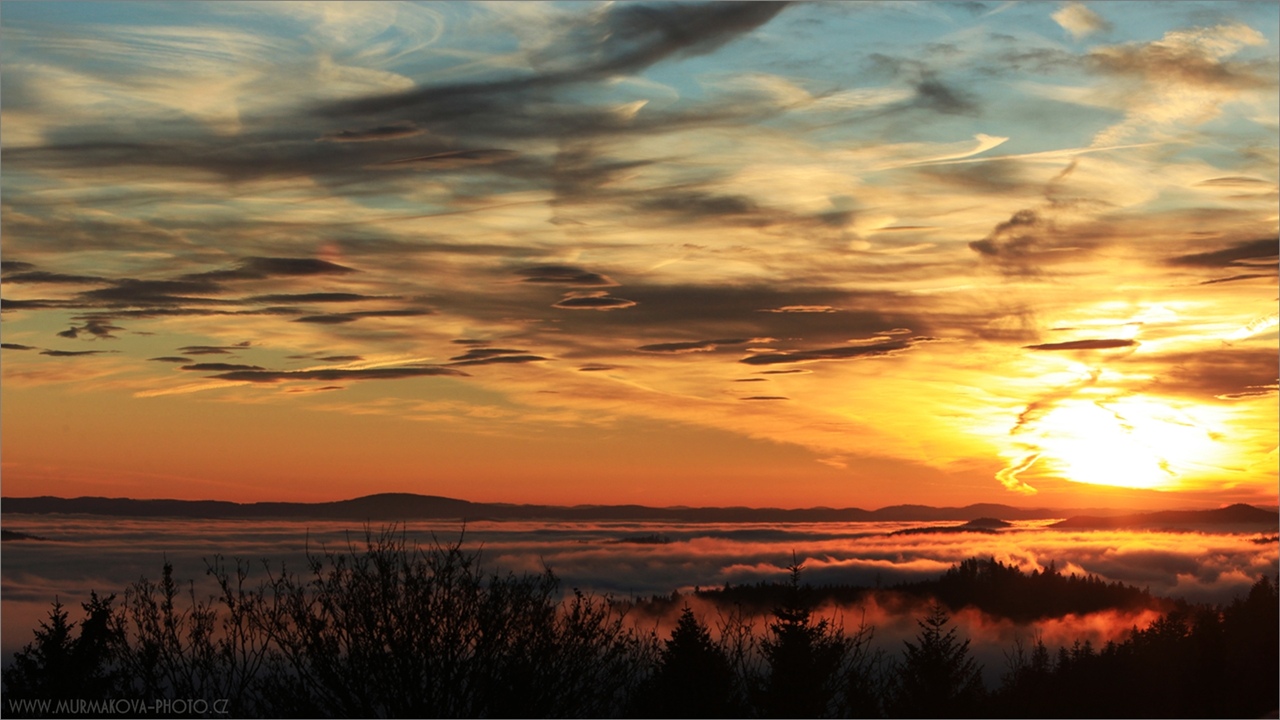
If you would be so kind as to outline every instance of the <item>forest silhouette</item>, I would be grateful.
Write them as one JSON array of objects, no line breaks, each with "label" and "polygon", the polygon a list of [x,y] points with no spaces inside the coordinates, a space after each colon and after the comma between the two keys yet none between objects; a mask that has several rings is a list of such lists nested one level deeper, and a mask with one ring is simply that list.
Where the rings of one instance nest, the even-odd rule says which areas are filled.
[{"label": "forest silhouette", "polygon": [[[249,565],[215,556],[206,567],[218,590],[202,598],[191,581],[181,585],[167,563],[158,581],[139,579],[119,596],[90,594],[77,621],[57,599],[27,646],[2,670],[6,717],[71,715],[57,700],[109,701],[124,698],[205,700],[227,717],[1259,717],[1275,710],[1280,690],[1280,603],[1273,579],[1260,577],[1246,595],[1222,606],[1159,600],[1140,589],[1050,570],[1028,574],[993,559],[968,559],[934,581],[896,586],[894,590],[926,600],[916,635],[894,650],[873,644],[875,628],[863,622],[851,628],[815,612],[821,601],[864,598],[873,589],[842,586],[811,587],[793,556],[786,581],[702,591],[722,612],[699,618],[684,596],[621,600],[572,590],[566,594],[550,569],[538,574],[490,573],[462,542],[411,544],[401,530],[366,531],[365,543],[311,554],[302,573],[263,564],[264,579],[252,581]],[[966,606],[1021,622],[1114,608],[1153,607],[1167,608],[1157,621],[1099,649],[1084,640],[1062,647],[1018,641],[1007,650],[1000,683],[986,686],[981,668],[950,616]],[[626,617],[640,607],[659,613],[664,607],[679,614],[672,631],[662,634]]]}]

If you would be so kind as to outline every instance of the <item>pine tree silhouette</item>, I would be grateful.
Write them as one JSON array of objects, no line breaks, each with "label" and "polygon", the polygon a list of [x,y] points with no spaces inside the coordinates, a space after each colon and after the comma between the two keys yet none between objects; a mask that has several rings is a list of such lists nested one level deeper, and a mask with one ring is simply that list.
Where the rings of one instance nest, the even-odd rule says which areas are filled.
[{"label": "pine tree silhouette", "polygon": [[794,557],[790,568],[790,579],[783,604],[772,611],[776,621],[768,625],[769,635],[760,644],[769,672],[757,694],[758,709],[763,716],[776,718],[821,717],[829,714],[835,695],[840,670],[847,653],[848,643],[841,630],[825,619],[813,623],[800,578],[803,567]]},{"label": "pine tree silhouette", "polygon": [[111,662],[113,638],[110,623],[114,595],[103,598],[92,592],[89,602],[81,604],[86,614],[79,624],[79,634],[73,634],[78,624],[69,620],[69,614],[55,598],[47,622],[42,620],[34,634],[34,640],[14,655],[13,663],[2,673],[7,698],[70,699],[100,699],[109,697],[116,678]]},{"label": "pine tree silhouette", "polygon": [[980,668],[969,655],[969,640],[959,641],[954,627],[947,628],[951,618],[939,603],[934,602],[923,619],[916,620],[921,630],[915,642],[905,641],[905,656],[897,672],[889,708],[893,717],[964,717],[977,715],[984,691],[980,676]]},{"label": "pine tree silhouette", "polygon": [[639,690],[635,710],[640,717],[674,717],[711,718],[740,716],[743,711],[740,703],[736,702],[733,671],[726,653],[715,644],[707,627],[700,623],[687,604],[669,638],[665,641],[654,674]]}]

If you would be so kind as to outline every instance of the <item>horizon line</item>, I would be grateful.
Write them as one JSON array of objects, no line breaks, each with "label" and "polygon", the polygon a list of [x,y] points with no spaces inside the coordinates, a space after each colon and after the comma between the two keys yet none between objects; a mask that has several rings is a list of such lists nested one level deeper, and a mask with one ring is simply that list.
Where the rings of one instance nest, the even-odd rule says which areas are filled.
[{"label": "horizon line", "polygon": [[[245,507],[277,505],[306,506],[326,506],[379,498],[400,497],[431,499],[477,506],[494,506],[512,508],[540,508],[574,510],[589,509],[616,509],[631,508],[651,510],[737,510],[793,512],[816,511],[855,511],[872,513],[901,508],[919,508],[933,510],[960,510],[988,506],[1006,508],[1023,512],[1040,511],[1074,511],[1099,510],[1137,514],[1158,512],[1206,511],[1242,506],[1280,513],[1280,503],[1273,505],[1238,502],[1191,508],[1137,509],[1105,505],[1075,506],[1047,505],[1017,505],[999,502],[980,502],[961,505],[932,505],[921,503],[900,503],[876,507],[815,505],[800,507],[734,505],[650,505],[639,503],[579,503],[573,504],[485,501],[476,501],[448,496],[425,493],[399,492],[380,492],[334,500],[274,500],[240,501],[209,498],[189,499],[166,497],[137,497],[94,495],[62,496],[56,495],[0,496],[0,502],[49,499],[64,501],[90,500],[122,501],[152,503],[214,503]],[[6,512],[0,504],[0,513]]]}]

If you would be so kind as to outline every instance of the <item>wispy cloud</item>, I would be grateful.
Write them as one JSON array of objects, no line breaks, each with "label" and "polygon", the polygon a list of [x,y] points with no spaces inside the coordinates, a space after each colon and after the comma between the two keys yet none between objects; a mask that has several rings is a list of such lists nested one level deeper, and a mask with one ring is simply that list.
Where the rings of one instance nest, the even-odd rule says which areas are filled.
[{"label": "wispy cloud", "polygon": [[[1274,498],[1274,324],[1251,322],[1275,311],[1276,7],[1261,3],[1203,15],[1172,5],[846,5],[715,2],[652,5],[450,4],[193,5],[156,8],[154,17],[112,4],[81,15],[35,4],[4,11],[3,300],[6,408],[55,405],[68,417],[110,406],[119,418],[184,417],[153,432],[196,445],[238,422],[300,443],[310,427],[341,435],[316,487],[347,488],[366,436],[334,430],[353,416],[386,420],[388,474],[422,446],[487,460],[509,453],[523,474],[547,466],[546,448],[623,440],[565,475],[599,479],[605,456],[668,462],[642,447],[702,439],[643,489],[616,482],[607,493],[673,493],[691,502],[735,461],[749,469],[741,493],[767,502],[890,494],[1002,498],[1034,488],[1043,499],[1097,491],[1083,475],[1154,464],[1164,490],[1105,497],[1176,504],[1179,492]],[[36,438],[54,438],[42,419],[6,416],[6,483],[48,483]],[[500,485],[511,469],[457,463],[457,481],[519,493],[540,484]],[[1170,451],[1140,424],[1197,449],[1195,457]],[[1109,467],[1079,460],[1101,444],[1118,454]],[[221,410],[243,405],[271,410],[232,422]],[[1086,428],[1109,428],[1127,443],[1112,448]],[[546,492],[588,487],[567,479],[547,483]]]}]

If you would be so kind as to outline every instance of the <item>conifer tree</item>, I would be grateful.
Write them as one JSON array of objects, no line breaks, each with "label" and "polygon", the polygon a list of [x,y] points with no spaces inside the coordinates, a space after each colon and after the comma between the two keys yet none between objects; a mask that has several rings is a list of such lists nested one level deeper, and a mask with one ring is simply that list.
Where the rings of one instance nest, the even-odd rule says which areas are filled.
[{"label": "conifer tree", "polygon": [[47,621],[41,621],[34,633],[34,640],[14,655],[13,663],[2,672],[7,698],[74,699],[96,699],[110,697],[117,677],[111,663],[113,638],[110,626],[114,596],[103,598],[91,592],[90,602],[81,604],[86,614],[76,634],[77,623],[69,620],[69,614],[55,598]]},{"label": "conifer tree", "polygon": [[727,654],[714,643],[709,631],[696,617],[691,608],[686,605],[669,638],[665,641],[654,674],[639,690],[635,708],[641,717],[681,717],[700,718],[733,717],[743,714],[735,698],[733,673]]},{"label": "conifer tree", "polygon": [[977,714],[984,690],[980,676],[980,668],[969,654],[969,640],[959,641],[955,627],[949,628],[950,616],[939,603],[933,602],[925,617],[916,621],[921,629],[915,642],[905,641],[905,656],[897,670],[889,708],[894,717],[967,717]]},{"label": "conifer tree", "polygon": [[813,622],[800,580],[802,565],[793,558],[785,602],[772,612],[776,620],[768,625],[769,636],[762,641],[761,646],[769,672],[760,688],[757,697],[758,710],[765,717],[785,718],[826,716],[830,712],[836,693],[839,674],[848,651],[848,642],[839,628],[826,619]]}]

